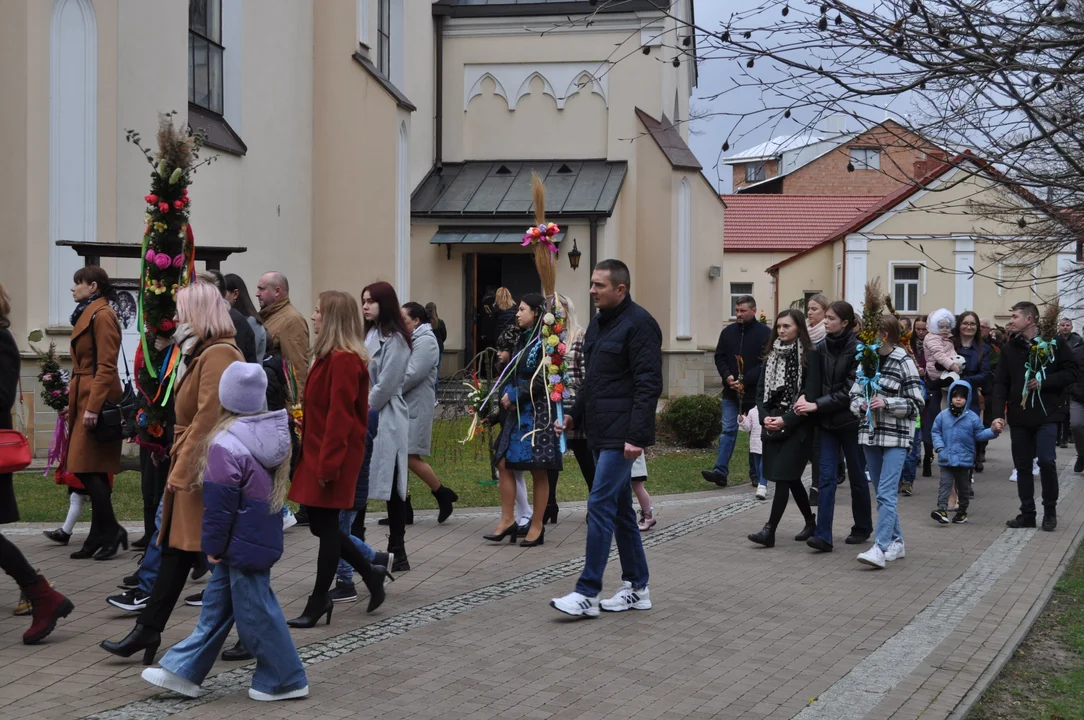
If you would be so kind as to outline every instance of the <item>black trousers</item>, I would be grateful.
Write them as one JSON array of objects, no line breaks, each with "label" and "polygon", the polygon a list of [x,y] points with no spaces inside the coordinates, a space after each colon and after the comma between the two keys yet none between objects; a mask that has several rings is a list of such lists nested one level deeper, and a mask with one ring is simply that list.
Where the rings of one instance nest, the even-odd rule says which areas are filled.
[{"label": "black trousers", "polygon": [[77,473],[76,476],[84,486],[92,504],[92,515],[90,532],[84,543],[84,548],[92,550],[100,547],[106,542],[114,538],[120,526],[115,516],[111,500],[112,491],[107,476],[102,473]]},{"label": "black trousers", "polygon": [[579,466],[589,491],[592,489],[595,472],[595,462],[594,455],[591,451],[585,438],[570,439],[566,441],[568,448],[572,450]]},{"label": "black trousers", "polygon": [[319,541],[316,579],[313,596],[326,596],[333,580],[340,558],[346,560],[362,577],[367,584],[371,578],[371,565],[364,558],[349,538],[339,530],[339,510],[309,506],[309,530]]},{"label": "black trousers", "polygon": [[[159,632],[163,631],[184,588],[190,571],[199,561],[200,553],[180,550],[166,546],[162,548],[161,563],[146,607],[139,615],[137,622],[148,628]],[[163,543],[167,543],[169,539],[163,539]]]},{"label": "black trousers", "polygon": [[[406,503],[405,498],[400,498],[394,481],[387,504],[389,536],[388,551],[393,552],[398,556],[405,556]],[[396,466],[396,476],[398,473],[398,466]]]},{"label": "black trousers", "polygon": [[813,516],[806,489],[800,480],[786,483],[776,483],[776,489],[770,514],[769,523],[773,529],[777,527],[787,506],[789,495],[793,495],[797,506],[807,522],[812,520]]},{"label": "black trousers", "polygon": [[147,537],[154,533],[156,512],[164,493],[171,463],[168,455],[162,457],[159,462],[155,465],[152,452],[145,447],[140,447],[141,488],[143,507],[144,532]]},{"label": "black trousers", "polygon": [[39,576],[18,548],[5,537],[0,534],[0,568],[8,575],[14,579],[19,586],[24,588],[34,584]]}]

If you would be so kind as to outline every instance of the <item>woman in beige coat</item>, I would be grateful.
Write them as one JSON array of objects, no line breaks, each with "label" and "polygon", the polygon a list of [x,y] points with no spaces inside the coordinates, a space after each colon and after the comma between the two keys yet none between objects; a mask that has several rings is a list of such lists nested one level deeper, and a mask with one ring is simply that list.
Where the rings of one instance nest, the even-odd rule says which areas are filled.
[{"label": "woman in beige coat", "polygon": [[107,273],[98,266],[87,266],[75,271],[72,294],[77,306],[70,319],[73,327],[70,352],[73,364],[67,413],[70,436],[65,456],[65,470],[75,475],[93,504],[91,529],[81,549],[71,554],[71,558],[104,560],[115,556],[122,545],[127,550],[127,535],[116,519],[111,500],[111,476],[120,471],[121,439],[103,444],[94,437],[94,429],[105,400],[118,401],[122,393],[117,364],[121,335],[118,317],[108,302],[113,290]]},{"label": "woman in beige coat", "polygon": [[188,573],[198,560],[201,547],[203,505],[202,490],[195,480],[201,452],[205,452],[211,431],[219,419],[221,408],[218,392],[220,377],[231,363],[245,361],[233,339],[235,333],[227,302],[214,285],[198,283],[180,290],[177,299],[178,328],[173,341],[181,347],[184,365],[175,393],[175,437],[158,541],[163,546],[161,565],[147,605],[142,611],[132,632],[120,642],[104,641],[100,647],[116,655],[127,658],[143,649],[145,666],[151,664],[160,643],[160,636],[183,589]]}]

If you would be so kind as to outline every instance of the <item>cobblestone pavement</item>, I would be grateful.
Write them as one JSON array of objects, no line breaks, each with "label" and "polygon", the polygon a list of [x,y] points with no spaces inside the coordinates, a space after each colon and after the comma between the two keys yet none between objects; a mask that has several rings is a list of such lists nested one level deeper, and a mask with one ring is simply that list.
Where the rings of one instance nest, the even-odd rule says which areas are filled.
[{"label": "cobblestone pavement", "polygon": [[[40,536],[40,526],[8,526],[3,530],[77,607],[44,644],[30,648],[20,644],[28,619],[0,616],[0,719],[15,718],[455,718],[799,718],[803,720],[960,717],[1018,642],[1080,536],[1084,511],[1084,482],[1071,472],[1069,451],[1061,451],[1062,492],[1057,532],[1008,531],[1003,524],[1018,508],[1005,437],[991,444],[986,472],[978,476],[968,525],[940,527],[928,515],[935,505],[937,478],[918,478],[914,497],[900,499],[907,555],[880,572],[855,563],[858,548],[842,544],[851,520],[846,486],[837,498],[835,553],[819,555],[789,538],[803,523],[791,504],[773,550],[752,546],[744,537],[764,524],[769,504],[754,499],[749,486],[655,499],[660,523],[645,535],[654,608],[574,621],[548,607],[548,599],[570,592],[582,564],[585,533],[583,504],[562,509],[559,524],[547,527],[546,545],[531,549],[486,543],[480,537],[497,523],[494,509],[459,510],[444,526],[421,512],[406,536],[412,569],[388,587],[388,601],[373,615],[364,614],[364,601],[336,605],[331,625],[292,632],[308,671],[311,694],[307,700],[273,704],[253,703],[246,695],[252,665],[218,662],[198,701],[157,692],[138,677],[143,666],[107,655],[96,644],[125,635],[134,619],[103,603],[121,577],[135,570],[135,552],[110,562],[76,561]],[[287,553],[273,571],[273,586],[289,617],[299,614],[312,587],[316,541],[301,527],[287,531]],[[164,648],[190,633],[199,611],[181,604],[163,638]],[[606,570],[606,595],[618,587],[621,572],[615,559]],[[0,597],[9,609],[18,596],[10,581]],[[369,538],[384,537],[373,521]]]}]

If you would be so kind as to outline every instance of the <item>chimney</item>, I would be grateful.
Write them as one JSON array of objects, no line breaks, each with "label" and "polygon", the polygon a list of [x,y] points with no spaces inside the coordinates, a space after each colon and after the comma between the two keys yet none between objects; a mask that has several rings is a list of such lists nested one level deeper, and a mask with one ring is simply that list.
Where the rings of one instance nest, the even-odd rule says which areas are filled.
[{"label": "chimney", "polygon": [[913,179],[918,180],[926,176],[930,169],[931,161],[927,159],[917,160],[914,162],[913,173]]},{"label": "chimney", "polygon": [[823,132],[833,135],[843,134],[847,132],[848,116],[842,113],[836,113],[823,118],[818,129]]}]

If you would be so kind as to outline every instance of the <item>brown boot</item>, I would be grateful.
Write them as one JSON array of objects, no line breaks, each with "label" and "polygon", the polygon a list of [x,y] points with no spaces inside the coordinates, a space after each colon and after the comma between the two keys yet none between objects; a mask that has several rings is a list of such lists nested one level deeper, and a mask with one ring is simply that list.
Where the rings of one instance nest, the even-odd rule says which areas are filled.
[{"label": "brown boot", "polygon": [[69,615],[74,608],[74,604],[64,596],[51,588],[45,578],[39,575],[35,583],[24,589],[32,605],[33,620],[31,626],[23,635],[24,644],[30,645],[39,643],[53,631],[58,620]]}]

